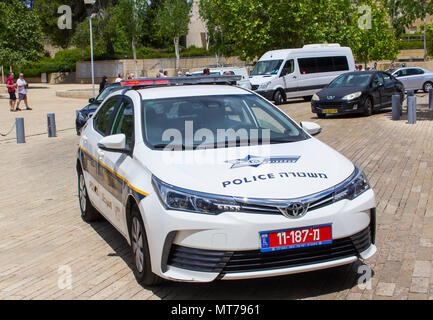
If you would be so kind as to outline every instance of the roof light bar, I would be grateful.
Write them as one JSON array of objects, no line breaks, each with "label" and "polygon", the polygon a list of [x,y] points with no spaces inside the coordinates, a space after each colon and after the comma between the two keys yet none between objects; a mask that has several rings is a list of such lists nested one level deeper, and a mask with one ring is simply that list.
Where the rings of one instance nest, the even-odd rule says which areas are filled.
[{"label": "roof light bar", "polygon": [[236,83],[236,81],[241,81],[242,77],[238,75],[210,75],[208,76],[200,76],[178,77],[154,78],[141,78],[121,81],[121,86],[157,86],[164,85],[168,86],[177,85],[187,85],[210,84],[229,84]]}]

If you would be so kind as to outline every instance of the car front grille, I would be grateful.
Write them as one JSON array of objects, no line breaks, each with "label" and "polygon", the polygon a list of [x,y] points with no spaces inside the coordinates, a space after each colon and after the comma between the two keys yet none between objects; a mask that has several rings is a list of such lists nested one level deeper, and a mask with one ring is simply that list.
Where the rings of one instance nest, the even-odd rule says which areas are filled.
[{"label": "car front grille", "polygon": [[236,202],[242,207],[240,211],[248,213],[269,214],[281,214],[280,208],[286,208],[290,202],[295,202],[299,201],[303,203],[308,204],[308,212],[314,211],[331,204],[334,202],[334,191],[330,192],[327,192],[317,196],[309,198],[294,200],[275,201],[267,203],[262,200],[258,200],[256,201],[252,199],[244,200],[240,198],[236,198]]},{"label": "car front grille", "polygon": [[205,272],[213,272],[218,273],[222,276],[226,274],[279,269],[302,266],[338,260],[350,257],[357,256],[362,252],[369,248],[372,243],[372,228],[369,227],[361,232],[350,237],[334,240],[332,244],[320,246],[302,248],[264,253],[259,250],[247,251],[214,251],[189,248],[177,245],[172,245],[169,255],[168,261],[168,265],[189,270]]}]

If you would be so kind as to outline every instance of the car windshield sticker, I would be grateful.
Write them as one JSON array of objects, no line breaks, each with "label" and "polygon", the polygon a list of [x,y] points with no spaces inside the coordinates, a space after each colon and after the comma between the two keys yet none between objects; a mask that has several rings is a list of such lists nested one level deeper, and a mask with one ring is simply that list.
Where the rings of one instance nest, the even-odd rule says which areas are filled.
[{"label": "car windshield sticker", "polygon": [[300,158],[300,156],[273,157],[266,158],[264,157],[260,157],[248,155],[248,156],[243,159],[242,159],[227,161],[225,162],[232,164],[231,170],[232,169],[233,169],[245,167],[252,167],[256,168],[264,164],[285,163],[296,163]]}]

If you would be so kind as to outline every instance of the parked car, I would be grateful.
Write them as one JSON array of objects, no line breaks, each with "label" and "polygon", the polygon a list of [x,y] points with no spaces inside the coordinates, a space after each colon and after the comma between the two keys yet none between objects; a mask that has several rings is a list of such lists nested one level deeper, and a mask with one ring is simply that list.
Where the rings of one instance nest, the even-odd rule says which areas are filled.
[{"label": "parked car", "polygon": [[297,123],[260,95],[240,87],[228,85],[226,76],[211,80],[219,85],[204,85],[199,77],[155,79],[151,78],[133,81],[144,85],[134,87],[125,82],[125,90],[111,93],[83,129],[77,154],[78,197],[82,220],[86,222],[95,221],[102,215],[124,236],[131,248],[134,273],[138,281],[145,285],[156,285],[161,278],[173,281],[205,282],[278,276],[334,267],[370,258],[375,254],[376,204],[374,193],[363,171],[342,155],[312,136],[320,132],[320,126],[310,122]]},{"label": "parked car", "polygon": [[338,44],[314,44],[312,45],[306,45],[302,48],[296,49],[289,49],[270,51],[263,55],[250,73],[250,80],[254,91],[260,94],[270,101],[274,101],[278,105],[283,103],[290,98],[304,98],[304,100],[309,101],[313,95],[323,88],[338,76],[346,72],[355,70],[355,63],[352,51],[347,47],[342,47]]},{"label": "parked car", "polygon": [[80,110],[77,111],[76,118],[76,129],[77,135],[80,135],[81,130],[87,121],[93,114],[106,97],[111,93],[122,88],[118,82],[113,84],[109,84],[96,98],[89,98],[89,104]]},{"label": "parked car", "polygon": [[325,88],[313,96],[312,101],[312,112],[317,114],[318,118],[325,118],[327,114],[336,114],[363,113],[370,116],[375,110],[392,105],[392,95],[400,95],[402,104],[405,96],[403,84],[398,80],[388,73],[380,71],[359,71],[344,74],[338,77],[334,80]]},{"label": "parked car", "polygon": [[[248,72],[246,68],[238,68],[224,67],[226,68],[214,69],[210,69],[210,74],[213,75],[223,75],[227,74],[234,75],[238,75],[242,77],[242,79],[241,80],[237,82],[237,85],[241,87],[246,89],[251,90],[252,88],[249,78]],[[203,75],[203,72],[195,72],[190,74],[193,76],[198,76]]]},{"label": "parked car", "polygon": [[422,90],[427,94],[433,87],[433,72],[422,68],[416,67],[406,67],[387,71],[391,74],[404,84],[405,90],[413,90],[415,91]]}]

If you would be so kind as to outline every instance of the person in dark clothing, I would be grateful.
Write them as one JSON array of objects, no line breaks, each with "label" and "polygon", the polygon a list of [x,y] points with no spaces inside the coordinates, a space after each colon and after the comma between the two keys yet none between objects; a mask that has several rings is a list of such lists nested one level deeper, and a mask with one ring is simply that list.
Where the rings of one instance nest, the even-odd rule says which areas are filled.
[{"label": "person in dark clothing", "polygon": [[101,93],[103,91],[108,84],[107,79],[108,79],[105,75],[102,79],[101,84],[100,82],[99,93]]}]

